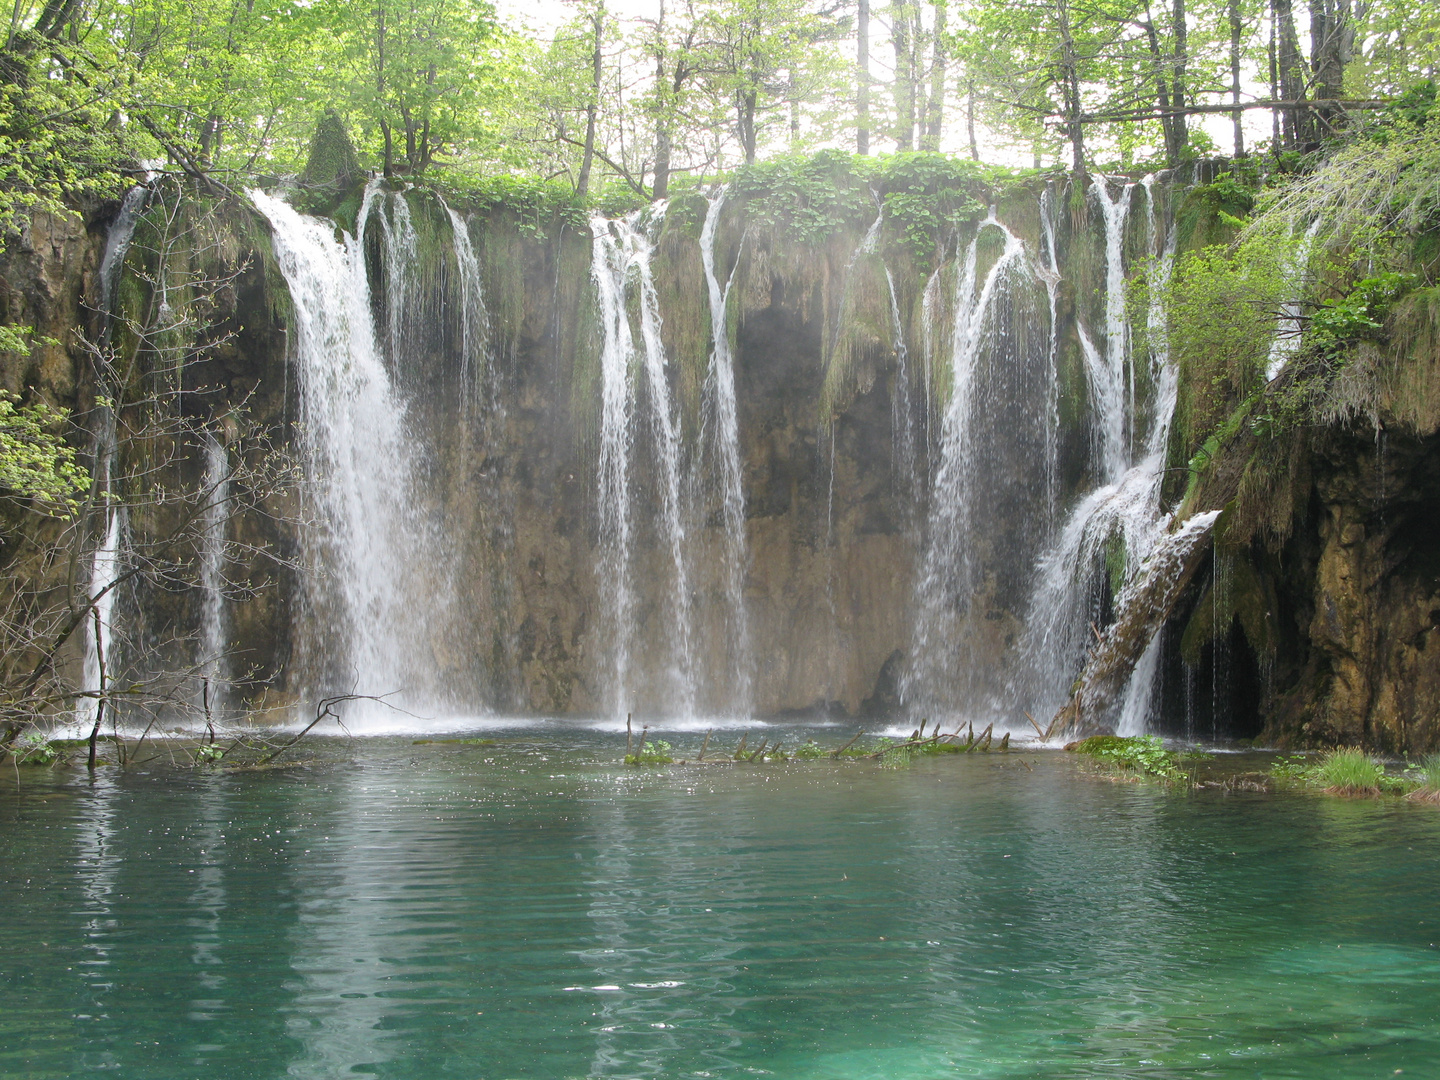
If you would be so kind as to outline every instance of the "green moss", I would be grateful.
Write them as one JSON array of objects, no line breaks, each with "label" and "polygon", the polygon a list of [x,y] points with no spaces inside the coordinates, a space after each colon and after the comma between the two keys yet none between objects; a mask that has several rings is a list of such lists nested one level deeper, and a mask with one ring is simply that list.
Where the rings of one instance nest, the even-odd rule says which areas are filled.
[{"label": "green moss", "polygon": [[1252,649],[1261,658],[1274,657],[1277,648],[1276,633],[1271,614],[1275,606],[1273,584],[1259,573],[1248,559],[1223,557],[1219,583],[1212,582],[1203,592],[1181,638],[1180,652],[1183,660],[1193,667],[1200,664],[1204,647],[1227,633],[1237,619]]},{"label": "green moss", "polygon": [[310,143],[309,156],[302,177],[302,183],[314,186],[327,186],[339,189],[350,188],[361,175],[356,149],[343,120],[333,108],[328,108],[320,116]]}]

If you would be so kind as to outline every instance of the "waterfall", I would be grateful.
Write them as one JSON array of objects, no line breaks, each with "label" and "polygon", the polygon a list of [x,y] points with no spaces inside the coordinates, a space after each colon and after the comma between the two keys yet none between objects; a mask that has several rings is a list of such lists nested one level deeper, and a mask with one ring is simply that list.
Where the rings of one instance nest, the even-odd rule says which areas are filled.
[{"label": "waterfall", "polygon": [[[1131,392],[1128,406],[1122,394],[1116,402],[1115,388],[1123,386],[1123,366],[1113,353],[1102,358],[1081,325],[1078,333],[1092,383],[1109,373],[1108,391],[1091,395],[1102,436],[1105,482],[1085,496],[1068,517],[1056,541],[1041,559],[1030,605],[1023,664],[1035,710],[1050,713],[1060,706],[1092,643],[1092,628],[1100,622],[1100,583],[1109,563],[1122,558],[1124,582],[1135,583],[1165,543],[1173,521],[1159,504],[1166,452],[1177,392],[1177,375],[1163,346],[1163,292],[1173,268],[1177,240],[1173,226],[1165,233],[1155,208],[1153,176],[1142,181],[1147,197],[1152,254],[1162,234],[1165,238],[1151,266],[1151,303],[1147,312],[1154,393],[1153,415],[1140,462],[1125,470],[1114,457],[1130,441],[1136,422],[1133,357],[1122,358],[1130,367]],[[1125,217],[1118,204],[1128,205],[1132,184],[1113,203],[1104,193],[1105,181],[1096,177],[1097,198],[1106,208],[1107,289],[1124,288],[1120,239]],[[1125,711],[1127,726],[1141,731],[1158,669],[1158,646],[1153,643],[1136,667]],[[1128,327],[1107,326],[1108,347],[1128,344]],[[1111,291],[1106,298],[1107,319],[1124,319],[1123,299],[1117,311]]]},{"label": "waterfall", "polygon": [[[408,338],[407,322],[412,308],[411,295],[414,290],[412,279],[413,270],[418,264],[418,240],[408,202],[403,191],[384,194],[379,187],[384,182],[377,178],[369,182],[364,193],[361,212],[357,220],[356,245],[363,247],[366,219],[377,198],[384,195],[387,212],[379,213],[384,252],[387,351],[392,365],[402,364]],[[364,273],[363,255],[359,261],[360,273]]]},{"label": "waterfall", "polygon": [[[1266,374],[1267,382],[1275,379],[1300,347],[1303,327],[1303,305],[1298,301],[1289,301],[1281,305],[1280,315],[1267,357]],[[1315,239],[1324,221],[1324,217],[1317,217],[1308,227],[1295,251],[1285,264],[1283,274],[1287,286],[1298,290],[1302,284]]]},{"label": "waterfall", "polygon": [[100,308],[105,327],[105,339],[108,344],[116,292],[125,259],[132,242],[139,215],[148,199],[151,190],[148,185],[140,184],[131,188],[124,197],[120,208],[108,232],[98,274],[101,289]]},{"label": "waterfall", "polygon": [[452,226],[454,252],[460,277],[462,346],[460,382],[464,406],[473,411],[479,404],[487,361],[489,341],[489,316],[485,301],[480,266],[465,220],[441,199],[441,204]]},{"label": "waterfall", "polygon": [[[104,327],[102,341],[107,346],[112,335],[115,299],[124,262],[132,242],[138,220],[152,189],[142,183],[128,190],[107,235],[98,273],[101,288],[100,309]],[[115,656],[113,624],[116,590],[111,588],[95,602],[93,611],[84,623],[82,634],[83,666],[81,692],[98,693],[102,688],[102,664],[106,683],[113,677],[112,662]],[[123,559],[122,550],[126,524],[123,507],[99,502],[105,516],[105,528],[100,544],[92,554],[87,589],[90,598],[113,582]],[[108,405],[97,407],[99,427],[96,435],[93,467],[94,491],[97,495],[109,495],[117,452],[116,418]],[[91,698],[78,699],[75,711],[76,721],[83,725],[93,724],[97,709]]]},{"label": "waterfall", "polygon": [[[84,640],[84,666],[81,691],[92,694],[99,694],[114,679],[115,637],[114,613],[117,590],[109,587],[114,583],[121,569],[126,521],[124,507],[112,507],[108,509],[106,530],[102,541],[93,554],[88,589],[92,599],[101,589],[108,589],[94,603],[92,613],[85,623]],[[92,697],[77,700],[76,721],[84,726],[93,725],[98,710]]]},{"label": "waterfall", "polygon": [[323,683],[311,692],[340,691],[379,696],[407,689],[416,703],[414,680],[422,668],[416,661],[426,637],[425,591],[406,587],[435,552],[422,536],[411,507],[417,447],[405,427],[405,408],[379,356],[363,254],[363,228],[378,192],[373,183],[366,192],[354,237],[344,232],[338,240],[334,223],[302,215],[280,199],[252,189],[248,197],[271,224],[276,258],[292,299],[291,362],[297,371],[300,396],[300,437],[315,505],[316,526],[307,537],[314,570],[307,582],[316,635],[334,639],[328,650],[332,670],[310,673]]},{"label": "waterfall", "polygon": [[713,455],[718,467],[725,537],[724,552],[727,600],[730,611],[730,646],[729,669],[734,675],[731,711],[742,716],[750,709],[752,666],[749,647],[748,621],[744,600],[744,584],[747,571],[747,551],[745,509],[733,355],[729,338],[728,307],[734,267],[722,288],[715,265],[715,239],[720,216],[728,190],[723,187],[710,200],[700,239],[703,269],[707,281],[712,333],[712,349],[707,377],[707,399]]},{"label": "waterfall", "polygon": [[916,446],[913,409],[911,398],[911,378],[908,348],[893,275],[889,267],[885,265],[884,270],[889,296],[893,346],[896,360],[895,389],[892,399],[892,436],[895,474],[903,486],[907,506],[913,506],[916,487]]},{"label": "waterfall", "polygon": [[204,434],[205,469],[202,489],[206,501],[200,520],[201,532],[198,584],[200,590],[199,649],[201,668],[208,690],[208,702],[211,709],[222,703],[229,685],[228,638],[225,606],[226,532],[230,515],[230,471],[227,449],[208,429]]},{"label": "waterfall", "polygon": [[1057,239],[1055,200],[1052,186],[1047,183],[1040,196],[1040,211],[1041,231],[1046,262],[1037,269],[1046,287],[1050,317],[1050,326],[1046,372],[1046,389],[1045,468],[1047,529],[1054,520],[1058,508],[1059,472],[1060,381],[1059,376],[1059,297],[1061,277]]},{"label": "waterfall", "polygon": [[[926,543],[916,590],[917,613],[911,663],[902,692],[912,704],[941,709],[953,706],[958,697],[957,675],[966,675],[968,664],[956,664],[955,645],[963,638],[956,629],[978,587],[981,568],[974,549],[972,533],[977,499],[977,384],[982,360],[993,358],[1008,336],[1008,327],[997,310],[997,301],[1011,291],[1011,277],[1029,272],[1024,242],[995,217],[993,210],[980,224],[964,255],[957,277],[952,338],[950,393],[941,425],[939,448],[940,460],[932,488]],[[978,256],[982,238],[989,229],[1001,232],[1004,247],[981,281],[978,274]]]},{"label": "waterfall", "polygon": [[[634,609],[636,602],[631,579],[634,531],[631,494],[637,381],[642,374],[649,406],[650,443],[654,448],[658,477],[660,526],[669,561],[668,619],[670,652],[668,708],[687,718],[694,713],[695,693],[679,422],[671,398],[658,298],[651,268],[652,241],[647,230],[659,227],[666,207],[658,203],[647,222],[643,210],[617,221],[593,218],[592,274],[599,302],[603,339],[601,355],[602,401],[598,488],[601,547],[601,582],[611,626],[612,709],[617,714],[631,710],[635,690],[631,678],[631,647],[637,631]],[[637,349],[625,300],[633,282],[638,301],[641,348]]]},{"label": "waterfall", "polygon": [[1129,370],[1129,329],[1126,317],[1126,282],[1123,255],[1124,232],[1130,207],[1133,183],[1122,184],[1118,195],[1111,199],[1106,178],[1097,174],[1093,179],[1091,191],[1101,208],[1105,232],[1106,278],[1104,314],[1106,347],[1102,356],[1082,324],[1080,331],[1092,396],[1100,461],[1099,475],[1107,482],[1115,481],[1125,470],[1133,440],[1134,392],[1133,370]]}]

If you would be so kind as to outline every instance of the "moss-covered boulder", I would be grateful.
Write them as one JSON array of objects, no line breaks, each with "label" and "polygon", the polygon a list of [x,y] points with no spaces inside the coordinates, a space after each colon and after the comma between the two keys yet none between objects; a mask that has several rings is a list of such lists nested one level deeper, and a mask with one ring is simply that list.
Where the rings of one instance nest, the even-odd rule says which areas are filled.
[{"label": "moss-covered boulder", "polygon": [[356,150],[343,120],[332,107],[321,114],[311,141],[308,160],[302,178],[305,184],[315,186],[329,186],[338,189],[345,189],[355,184],[362,175]]}]

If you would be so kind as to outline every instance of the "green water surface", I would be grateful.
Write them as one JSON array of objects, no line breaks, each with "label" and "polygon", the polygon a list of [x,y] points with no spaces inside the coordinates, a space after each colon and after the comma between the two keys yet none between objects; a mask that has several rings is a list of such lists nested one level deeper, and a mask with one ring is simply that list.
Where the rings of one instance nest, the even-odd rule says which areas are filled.
[{"label": "green water surface", "polygon": [[497,746],[413,745],[410,739],[325,740],[309,768],[233,775],[168,769],[19,770],[0,790],[0,1076],[71,1077],[108,1070],[129,1078],[391,1077],[395,1078],[748,1077],[919,1080],[954,1077],[1440,1077],[1440,811],[1398,801],[1210,791],[1185,794],[1097,779],[1060,752],[923,759],[903,770],[829,761],[735,767],[627,769],[616,765],[624,738],[572,730],[502,731]]}]

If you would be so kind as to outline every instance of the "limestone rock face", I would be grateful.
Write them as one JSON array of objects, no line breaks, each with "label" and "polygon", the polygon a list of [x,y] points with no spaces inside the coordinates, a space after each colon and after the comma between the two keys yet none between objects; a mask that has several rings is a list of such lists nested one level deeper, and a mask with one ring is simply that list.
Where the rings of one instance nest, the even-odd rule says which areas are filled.
[{"label": "limestone rock face", "polygon": [[1440,439],[1403,433],[1359,433],[1330,437],[1317,455],[1312,537],[1316,554],[1281,577],[1281,587],[1297,612],[1309,614],[1298,639],[1303,660],[1292,687],[1282,690],[1266,731],[1278,740],[1297,745],[1362,744],[1393,752],[1423,752],[1440,746],[1440,533],[1435,512],[1440,505]]}]

